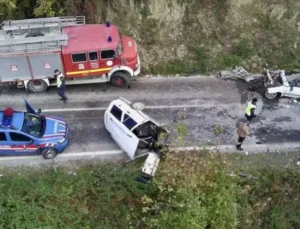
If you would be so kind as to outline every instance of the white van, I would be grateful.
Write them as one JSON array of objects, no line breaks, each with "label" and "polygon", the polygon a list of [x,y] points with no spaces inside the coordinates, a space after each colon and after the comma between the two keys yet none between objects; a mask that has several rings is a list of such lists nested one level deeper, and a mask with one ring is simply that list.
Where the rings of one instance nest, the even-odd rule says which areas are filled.
[{"label": "white van", "polygon": [[111,136],[121,149],[127,153],[132,160],[139,151],[146,149],[149,150],[146,152],[154,151],[166,143],[169,131],[162,127],[162,125],[155,121],[143,112],[141,111],[144,107],[143,104],[139,103],[132,104],[131,102],[123,98],[119,98],[111,102],[108,108],[105,112],[104,116],[104,120],[105,126]]}]

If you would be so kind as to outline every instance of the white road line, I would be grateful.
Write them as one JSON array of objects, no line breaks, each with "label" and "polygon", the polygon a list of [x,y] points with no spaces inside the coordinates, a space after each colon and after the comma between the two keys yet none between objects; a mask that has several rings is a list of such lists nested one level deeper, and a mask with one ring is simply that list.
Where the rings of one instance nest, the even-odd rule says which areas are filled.
[{"label": "white road line", "polygon": [[[121,150],[115,150],[111,151],[102,151],[86,152],[68,153],[64,153],[58,154],[56,158],[54,159],[56,160],[60,158],[70,158],[86,156],[87,157],[100,156],[104,156],[108,155],[110,156],[123,154],[124,152]],[[33,156],[10,156],[0,157],[0,161],[19,160],[26,160],[30,159],[31,160],[36,159],[40,160],[40,159],[44,160],[41,155],[35,155]],[[50,161],[52,160],[48,160],[46,161]]]},{"label": "white road line", "polygon": [[[266,153],[278,152],[299,151],[300,147],[300,142],[294,142],[292,143],[262,144],[258,144],[244,145],[244,150],[253,153],[259,153],[268,152]],[[86,159],[90,159],[95,157],[108,156],[127,155],[121,150],[112,150],[110,151],[101,151],[85,152],[65,153],[59,154],[55,159],[56,162],[63,161],[70,159],[74,159],[78,158],[78,159],[82,160],[82,157],[86,157]],[[170,150],[174,151],[189,152],[199,150],[204,150],[219,151],[225,153],[230,153],[237,152],[234,145],[219,145],[221,146],[201,147],[194,146],[188,147],[181,147],[171,148]],[[33,163],[45,163],[47,162],[52,163],[52,160],[43,159],[41,155],[37,155],[33,156],[12,156],[0,157],[0,162],[11,161],[22,161],[29,160]],[[240,151],[239,151],[241,153],[245,153]]]},{"label": "white road line", "polygon": [[[218,105],[213,104],[197,105],[170,105],[152,106],[146,106],[145,109],[167,109],[192,108],[204,108],[221,107],[242,106],[241,104],[237,103],[235,104],[227,104],[222,105],[218,104]],[[86,107],[81,107],[79,108],[67,108],[49,109],[42,109],[42,112],[50,113],[51,112],[63,112],[82,111],[104,111],[108,108],[106,107],[98,107],[92,108]]]},{"label": "white road line", "polygon": [[214,75],[202,75],[196,74],[194,75],[189,75],[171,76],[147,76],[139,78],[138,79],[138,80],[134,82],[136,82],[140,81],[155,80],[171,80],[180,79],[178,80],[187,79],[211,79],[213,78],[217,79],[218,78]]}]

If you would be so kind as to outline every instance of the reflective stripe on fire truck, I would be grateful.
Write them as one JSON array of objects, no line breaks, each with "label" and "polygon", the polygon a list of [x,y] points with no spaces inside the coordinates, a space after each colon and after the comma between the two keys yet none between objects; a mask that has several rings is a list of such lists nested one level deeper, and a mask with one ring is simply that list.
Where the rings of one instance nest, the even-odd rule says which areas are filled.
[{"label": "reflective stripe on fire truck", "polygon": [[102,69],[98,69],[86,70],[80,71],[66,72],[67,75],[84,74],[87,73],[91,73],[105,71],[111,70],[113,68],[100,68]]}]

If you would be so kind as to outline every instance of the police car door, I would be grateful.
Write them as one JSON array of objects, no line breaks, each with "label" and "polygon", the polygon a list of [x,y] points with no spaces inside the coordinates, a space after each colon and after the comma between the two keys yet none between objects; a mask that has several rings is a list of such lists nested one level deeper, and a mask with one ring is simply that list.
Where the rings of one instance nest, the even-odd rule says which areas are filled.
[{"label": "police car door", "polygon": [[19,155],[25,154],[23,155],[37,154],[38,148],[38,146],[34,144],[34,141],[29,137],[23,134],[15,132],[9,132],[10,142],[11,146],[12,154]]},{"label": "police car door", "polygon": [[27,100],[23,98],[26,106],[27,112],[33,114],[37,114],[33,107],[29,104]]},{"label": "police car door", "polygon": [[7,155],[11,154],[11,146],[9,145],[7,140],[6,133],[2,131],[2,133],[0,130],[0,155]]}]

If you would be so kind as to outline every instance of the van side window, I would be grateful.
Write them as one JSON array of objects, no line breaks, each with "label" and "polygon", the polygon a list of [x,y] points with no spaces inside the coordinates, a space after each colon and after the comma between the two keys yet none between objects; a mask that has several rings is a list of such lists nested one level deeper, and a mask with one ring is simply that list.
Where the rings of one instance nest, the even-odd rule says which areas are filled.
[{"label": "van side window", "polygon": [[22,134],[16,133],[9,133],[11,140],[14,141],[28,142],[32,140],[33,139],[31,139],[28,137]]},{"label": "van side window", "polygon": [[0,141],[7,141],[6,136],[4,132],[0,132]]},{"label": "van side window", "polygon": [[101,59],[113,59],[115,56],[115,51],[113,50],[104,50],[102,51],[101,52]]},{"label": "van side window", "polygon": [[80,53],[78,54],[72,54],[72,59],[73,63],[80,62],[85,62],[87,61],[86,54],[87,53]]},{"label": "van side window", "polygon": [[112,111],[110,111],[113,116],[120,121],[121,121],[122,113],[122,112],[118,107],[114,105],[111,110]]},{"label": "van side window", "polygon": [[89,55],[89,59],[90,61],[94,61],[98,60],[98,53],[96,52],[90,52]]},{"label": "van side window", "polygon": [[138,123],[134,121],[131,117],[126,114],[125,114],[123,124],[130,130]]}]

